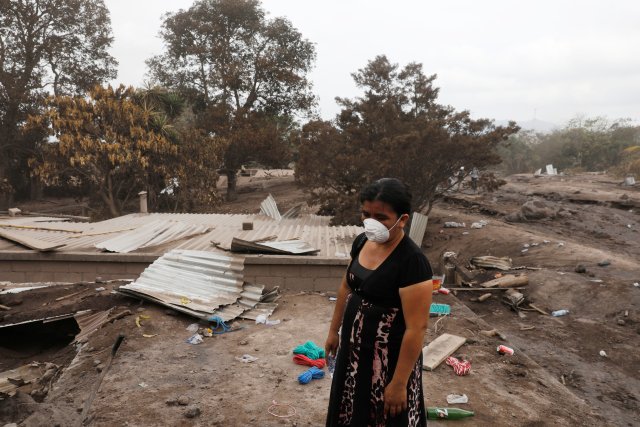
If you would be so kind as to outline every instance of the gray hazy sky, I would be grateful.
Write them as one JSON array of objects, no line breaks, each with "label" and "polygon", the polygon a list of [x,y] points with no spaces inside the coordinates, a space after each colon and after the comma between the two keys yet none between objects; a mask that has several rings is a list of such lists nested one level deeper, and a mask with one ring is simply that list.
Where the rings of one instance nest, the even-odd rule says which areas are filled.
[{"label": "gray hazy sky", "polygon": [[[579,114],[590,116],[603,115],[611,119],[626,118],[640,122],[640,0],[594,0],[572,1],[457,0],[436,2],[424,0],[263,0],[262,5],[271,17],[284,16],[308,39],[316,45],[317,59],[312,77],[321,115],[330,120],[338,111],[334,97],[354,97],[360,94],[350,75],[379,54],[386,54],[390,60],[401,65],[413,61],[422,63],[426,74],[438,74],[436,85],[441,88],[440,102],[471,111],[474,117],[485,117],[498,120],[511,119],[521,121],[536,119],[561,124]],[[112,82],[137,86],[143,83],[146,71],[145,59],[162,52],[162,43],[158,36],[162,14],[189,7],[193,0],[104,0],[110,11],[115,41],[110,53],[120,62],[118,78]]]}]

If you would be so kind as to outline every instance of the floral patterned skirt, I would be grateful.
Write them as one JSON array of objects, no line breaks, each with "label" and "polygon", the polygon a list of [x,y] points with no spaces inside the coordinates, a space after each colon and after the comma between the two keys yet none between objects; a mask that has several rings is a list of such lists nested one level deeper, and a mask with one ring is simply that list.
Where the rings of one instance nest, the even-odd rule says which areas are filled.
[{"label": "floral patterned skirt", "polygon": [[354,294],[350,294],[346,304],[330,397],[327,419],[326,423],[327,427],[343,426],[365,427],[388,427],[392,426],[413,427],[427,426],[422,385],[422,355],[418,359],[407,383],[407,410],[394,417],[385,416],[383,399],[385,387],[393,377],[405,328],[404,319],[400,308],[388,308],[375,305]]}]

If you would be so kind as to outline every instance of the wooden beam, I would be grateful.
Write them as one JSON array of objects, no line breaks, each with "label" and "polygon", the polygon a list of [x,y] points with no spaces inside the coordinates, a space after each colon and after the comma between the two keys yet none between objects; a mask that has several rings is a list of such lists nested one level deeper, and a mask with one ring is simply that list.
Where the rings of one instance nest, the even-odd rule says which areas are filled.
[{"label": "wooden beam", "polygon": [[528,276],[524,275],[517,276],[513,275],[504,275],[502,277],[485,282],[480,285],[481,287],[486,288],[496,288],[494,287],[503,288],[509,288],[519,286],[528,285]]}]

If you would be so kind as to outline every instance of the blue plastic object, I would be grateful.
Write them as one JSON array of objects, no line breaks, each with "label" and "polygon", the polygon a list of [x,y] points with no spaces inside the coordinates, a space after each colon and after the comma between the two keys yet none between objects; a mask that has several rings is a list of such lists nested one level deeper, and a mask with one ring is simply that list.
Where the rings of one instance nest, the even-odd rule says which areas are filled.
[{"label": "blue plastic object", "polygon": [[432,303],[430,309],[430,315],[437,316],[441,316],[448,315],[452,312],[451,311],[450,305],[446,304]]}]

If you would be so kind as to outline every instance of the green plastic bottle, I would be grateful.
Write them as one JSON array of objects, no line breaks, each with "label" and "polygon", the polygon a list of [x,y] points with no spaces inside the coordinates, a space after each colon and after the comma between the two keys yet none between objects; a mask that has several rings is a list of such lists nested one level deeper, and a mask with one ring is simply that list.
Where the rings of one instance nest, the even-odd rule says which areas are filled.
[{"label": "green plastic bottle", "polygon": [[475,412],[456,408],[449,408],[431,407],[427,407],[427,418],[431,420],[442,419],[450,419],[455,420],[473,416]]}]

